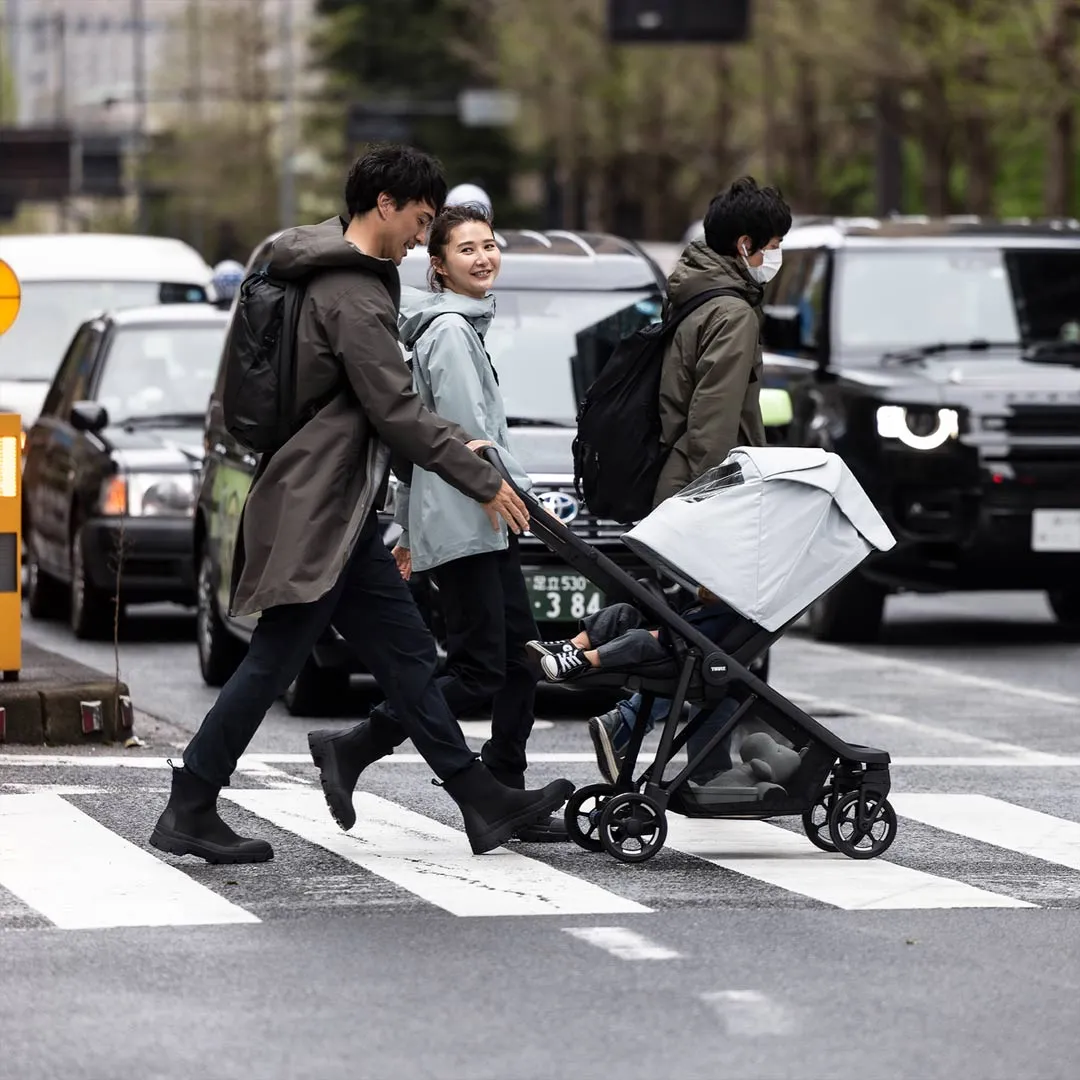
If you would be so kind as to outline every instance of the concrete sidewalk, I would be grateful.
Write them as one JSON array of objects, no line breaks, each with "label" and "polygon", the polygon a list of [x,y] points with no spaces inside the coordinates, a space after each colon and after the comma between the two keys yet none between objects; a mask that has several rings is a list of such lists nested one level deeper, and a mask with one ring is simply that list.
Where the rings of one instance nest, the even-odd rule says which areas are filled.
[{"label": "concrete sidewalk", "polygon": [[24,641],[22,646],[23,664],[18,681],[0,683],[0,743],[32,745],[64,745],[121,741],[133,733],[133,713],[128,686],[110,675]]}]

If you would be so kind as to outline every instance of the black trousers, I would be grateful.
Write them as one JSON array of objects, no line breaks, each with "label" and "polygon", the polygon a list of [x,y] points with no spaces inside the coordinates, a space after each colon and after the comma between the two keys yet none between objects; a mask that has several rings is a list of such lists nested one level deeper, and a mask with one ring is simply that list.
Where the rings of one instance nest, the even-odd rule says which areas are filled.
[{"label": "black trousers", "polygon": [[435,642],[379,533],[377,515],[373,512],[365,523],[350,560],[335,586],[317,602],[269,608],[261,614],[247,653],[183,753],[186,767],[209,783],[225,786],[271,705],[297,675],[323,631],[331,622],[372,674],[395,711],[393,716],[373,718],[388,749],[409,737],[441,781],[472,765],[477,756],[471,751],[437,683]]},{"label": "black trousers", "polygon": [[447,665],[439,681],[446,701],[455,716],[486,715],[490,706],[492,733],[480,752],[487,767],[518,781],[526,770],[526,744],[534,724],[534,706],[538,673],[525,648],[526,642],[539,636],[521,566],[518,538],[510,533],[508,550],[456,559],[430,571],[438,588],[447,631]]}]

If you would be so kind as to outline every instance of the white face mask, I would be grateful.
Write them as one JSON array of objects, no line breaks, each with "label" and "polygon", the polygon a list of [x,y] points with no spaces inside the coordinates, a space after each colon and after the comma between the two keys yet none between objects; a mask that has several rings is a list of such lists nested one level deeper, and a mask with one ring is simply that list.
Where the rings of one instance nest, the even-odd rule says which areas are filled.
[{"label": "white face mask", "polygon": [[749,273],[754,280],[761,284],[765,284],[773,279],[782,266],[782,252],[780,248],[763,250],[763,262],[761,266],[754,267],[750,265],[745,254],[744,259]]}]

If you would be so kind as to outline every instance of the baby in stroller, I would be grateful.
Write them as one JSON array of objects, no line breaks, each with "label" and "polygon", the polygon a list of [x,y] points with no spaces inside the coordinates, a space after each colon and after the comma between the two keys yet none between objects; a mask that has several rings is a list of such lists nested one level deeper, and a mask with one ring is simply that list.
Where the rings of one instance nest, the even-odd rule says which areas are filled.
[{"label": "baby in stroller", "polygon": [[[538,660],[546,678],[551,682],[568,682],[595,670],[632,671],[645,675],[652,669],[659,671],[669,670],[677,658],[681,644],[666,627],[654,628],[643,614],[630,603],[615,603],[580,619],[581,631],[572,638],[554,641],[531,640],[526,646]],[[703,587],[698,587],[696,601],[680,613],[682,617],[712,641],[719,643],[739,623],[739,618],[729,606]],[[714,732],[727,721],[739,704],[729,697],[713,709],[713,714],[690,738],[687,745],[691,756],[708,743]],[[715,748],[690,778],[697,784],[705,784],[732,767],[730,736]],[[621,764],[607,741],[598,739],[592,734],[602,772],[609,783],[614,783]],[[692,707],[689,719],[700,711]]]}]

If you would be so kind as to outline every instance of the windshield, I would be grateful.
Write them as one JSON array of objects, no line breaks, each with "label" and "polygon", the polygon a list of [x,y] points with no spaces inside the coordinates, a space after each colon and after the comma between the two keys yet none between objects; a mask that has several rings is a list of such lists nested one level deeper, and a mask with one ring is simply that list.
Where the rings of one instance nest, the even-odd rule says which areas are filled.
[{"label": "windshield", "polygon": [[22,283],[21,307],[13,326],[0,337],[0,379],[51,381],[75,332],[83,321],[99,310],[155,305],[161,302],[207,302],[206,290],[200,285],[167,285],[156,282],[64,281],[31,281]]},{"label": "windshield", "polygon": [[887,352],[940,343],[962,343],[981,339],[996,344],[1077,339],[1080,334],[1080,248],[1018,249],[946,249],[847,251],[838,265],[839,297],[835,334],[842,349],[872,351],[875,357]]},{"label": "windshield", "polygon": [[497,291],[495,317],[486,336],[486,344],[498,375],[508,418],[546,420],[574,426],[580,399],[621,338],[660,317],[660,297],[657,293],[525,291]]},{"label": "windshield", "polygon": [[117,330],[105,361],[96,399],[108,411],[110,423],[120,423],[145,417],[189,415],[196,420],[204,414],[217,372],[226,326],[193,325],[166,327],[130,327]]},{"label": "windshield", "polygon": [[840,346],[846,349],[872,349],[877,353],[941,342],[961,342],[979,338],[996,343],[1019,341],[1016,311],[1002,250],[896,250],[884,251],[847,251],[841,261],[836,333]]}]

